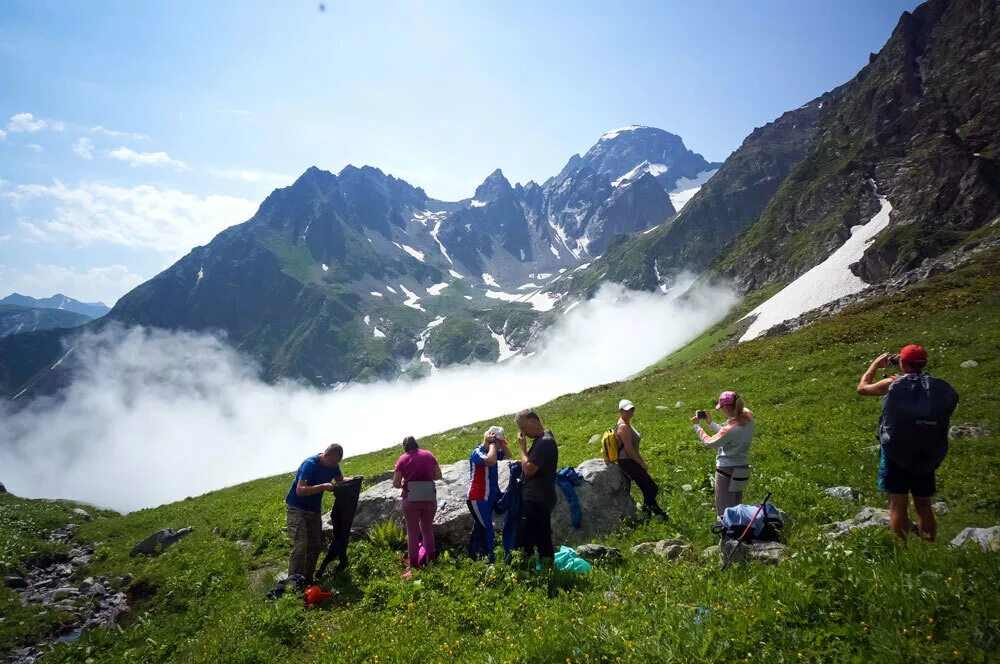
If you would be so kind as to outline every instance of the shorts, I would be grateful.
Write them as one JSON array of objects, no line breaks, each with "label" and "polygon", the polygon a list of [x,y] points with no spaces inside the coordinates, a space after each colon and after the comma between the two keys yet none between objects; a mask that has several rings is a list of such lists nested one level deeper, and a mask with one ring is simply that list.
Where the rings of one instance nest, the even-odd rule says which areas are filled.
[{"label": "shorts", "polygon": [[884,450],[880,450],[881,460],[878,476],[878,490],[885,493],[896,494],[911,494],[917,498],[934,496],[936,490],[936,479],[934,471],[918,474],[904,469],[886,457]]}]

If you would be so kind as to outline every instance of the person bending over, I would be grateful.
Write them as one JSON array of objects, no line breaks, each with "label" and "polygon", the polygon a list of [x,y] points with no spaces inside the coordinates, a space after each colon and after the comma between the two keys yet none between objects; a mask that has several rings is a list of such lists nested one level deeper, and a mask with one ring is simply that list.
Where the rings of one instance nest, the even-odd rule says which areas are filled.
[{"label": "person bending over", "polygon": [[[876,358],[862,376],[857,388],[858,395],[883,397],[877,437],[880,445],[880,466],[878,474],[878,489],[888,495],[891,531],[905,541],[912,527],[908,512],[909,496],[912,495],[918,519],[917,525],[920,538],[931,541],[936,538],[937,526],[930,500],[936,490],[936,470],[947,453],[950,417],[958,403],[958,395],[947,382],[928,376],[924,372],[928,357],[925,349],[918,345],[907,345],[897,355],[883,354]],[[901,372],[875,381],[876,371],[897,365]]]},{"label": "person bending over", "polygon": [[339,465],[343,458],[343,447],[335,443],[328,446],[324,452],[309,457],[302,462],[286,496],[287,533],[293,543],[288,569],[289,576],[296,574],[303,576],[307,583],[312,583],[318,558],[322,548],[322,524],[321,519],[322,493],[333,490],[333,482],[344,481]]},{"label": "person bending over", "polygon": [[[716,449],[715,501],[717,515],[721,519],[726,508],[740,504],[750,476],[750,469],[748,455],[755,430],[755,421],[752,413],[745,405],[743,398],[734,391],[725,391],[720,394],[715,407],[726,415],[727,421],[725,425],[721,426],[713,421],[708,411],[697,411],[691,419],[695,431],[704,445]],[[714,431],[710,436],[700,424],[700,420],[705,420],[706,424]]]},{"label": "person bending over", "polygon": [[[554,560],[551,526],[551,513],[557,502],[555,480],[558,461],[558,448],[552,432],[545,429],[538,415],[532,410],[522,410],[516,415],[515,422],[519,431],[518,442],[523,472],[522,495],[522,508],[518,534],[518,548],[525,552],[526,558],[530,558],[536,548],[540,560]],[[529,437],[533,441],[529,450],[526,443]]]},{"label": "person bending over", "polygon": [[629,399],[622,399],[619,404],[619,418],[615,431],[619,449],[617,463],[622,470],[639,488],[643,497],[642,509],[647,518],[654,514],[666,519],[668,515],[658,506],[657,499],[659,488],[648,472],[648,465],[641,455],[639,448],[642,437],[632,424],[635,413],[635,406]]}]

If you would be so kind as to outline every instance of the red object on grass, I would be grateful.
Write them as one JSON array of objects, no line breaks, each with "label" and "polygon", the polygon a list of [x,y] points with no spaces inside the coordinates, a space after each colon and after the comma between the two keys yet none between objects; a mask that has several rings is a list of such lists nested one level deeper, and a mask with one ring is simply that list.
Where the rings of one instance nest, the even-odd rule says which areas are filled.
[{"label": "red object on grass", "polygon": [[321,603],[334,597],[334,593],[325,591],[318,585],[306,587],[305,592],[306,605],[316,605]]}]

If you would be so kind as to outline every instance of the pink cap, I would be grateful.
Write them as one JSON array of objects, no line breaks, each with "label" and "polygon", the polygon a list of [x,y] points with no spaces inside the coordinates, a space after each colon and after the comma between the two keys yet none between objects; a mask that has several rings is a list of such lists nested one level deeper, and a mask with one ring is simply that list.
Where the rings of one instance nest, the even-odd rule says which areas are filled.
[{"label": "pink cap", "polygon": [[723,405],[734,405],[738,397],[737,393],[733,391],[724,391],[719,395],[717,403],[715,408],[720,410]]}]

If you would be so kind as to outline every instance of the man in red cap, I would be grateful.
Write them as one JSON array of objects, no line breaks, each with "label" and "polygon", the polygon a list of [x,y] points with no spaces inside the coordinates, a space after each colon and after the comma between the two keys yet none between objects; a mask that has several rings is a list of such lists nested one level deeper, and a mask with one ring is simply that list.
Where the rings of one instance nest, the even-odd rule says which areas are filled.
[{"label": "man in red cap", "polygon": [[[947,433],[951,417],[959,397],[947,382],[927,375],[923,372],[928,358],[926,350],[918,345],[907,345],[897,355],[882,354],[873,361],[860,380],[857,389],[858,395],[883,397],[881,418],[877,437],[880,443],[881,460],[878,478],[878,490],[888,494],[891,531],[905,540],[911,528],[908,510],[909,496],[913,495],[913,503],[918,515],[918,534],[925,540],[935,540],[937,525],[930,501],[936,489],[935,471],[947,453]],[[874,381],[875,372],[895,365],[903,372]]]}]

